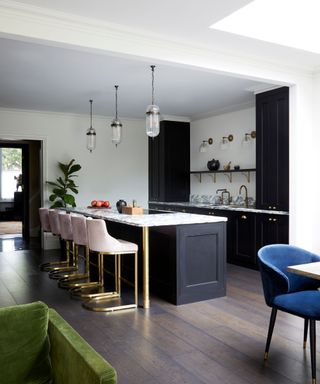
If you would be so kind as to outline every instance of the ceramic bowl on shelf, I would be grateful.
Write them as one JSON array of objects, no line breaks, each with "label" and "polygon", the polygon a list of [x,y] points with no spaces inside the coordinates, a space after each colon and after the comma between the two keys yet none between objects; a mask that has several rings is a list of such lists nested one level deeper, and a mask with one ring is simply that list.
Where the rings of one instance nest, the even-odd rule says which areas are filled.
[{"label": "ceramic bowl on shelf", "polygon": [[211,171],[217,171],[219,169],[220,165],[220,164],[219,160],[212,159],[212,160],[207,162],[207,168]]}]

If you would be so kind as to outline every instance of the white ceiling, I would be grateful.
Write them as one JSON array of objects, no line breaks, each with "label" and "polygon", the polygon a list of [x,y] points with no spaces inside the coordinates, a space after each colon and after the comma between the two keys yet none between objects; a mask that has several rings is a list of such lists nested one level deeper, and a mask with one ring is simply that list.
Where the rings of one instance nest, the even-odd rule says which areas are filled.
[{"label": "white ceiling", "polygon": [[[119,115],[125,117],[143,117],[145,109],[151,98],[151,81],[150,64],[157,64],[155,75],[156,82],[155,86],[156,100],[163,114],[195,118],[254,104],[254,94],[245,89],[264,85],[258,82],[162,63],[152,63],[132,58],[119,57],[44,45],[46,42],[33,43],[20,41],[13,39],[0,39],[0,106],[4,107],[78,113],[88,113],[90,97],[94,99],[94,113],[101,115],[114,115],[114,99],[113,86],[119,83]],[[159,36],[176,41],[186,42],[192,45],[245,53],[254,56],[304,65],[315,66],[320,65],[320,56],[301,51],[209,29],[212,23],[251,1],[247,0],[199,0],[195,1],[175,0],[163,0],[159,4],[148,0],[119,0],[115,1],[97,0],[86,1],[82,0],[25,0],[19,2],[29,6],[35,6],[115,24],[147,34]]]}]

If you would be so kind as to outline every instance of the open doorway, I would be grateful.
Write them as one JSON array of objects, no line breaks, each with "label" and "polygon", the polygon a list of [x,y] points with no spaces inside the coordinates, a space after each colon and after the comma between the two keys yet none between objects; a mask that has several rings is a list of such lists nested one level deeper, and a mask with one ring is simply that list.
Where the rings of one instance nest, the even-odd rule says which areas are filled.
[{"label": "open doorway", "polygon": [[41,204],[41,146],[41,141],[28,140],[14,141],[9,141],[0,141],[0,240],[15,239],[19,238],[25,242],[29,243],[30,239],[39,241],[39,226],[38,209]]}]

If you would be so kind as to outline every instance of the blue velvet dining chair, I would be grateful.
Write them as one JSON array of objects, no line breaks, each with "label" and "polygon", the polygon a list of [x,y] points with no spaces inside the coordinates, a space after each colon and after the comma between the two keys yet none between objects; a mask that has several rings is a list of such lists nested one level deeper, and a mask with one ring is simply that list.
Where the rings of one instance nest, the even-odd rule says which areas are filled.
[{"label": "blue velvet dining chair", "polygon": [[316,384],[316,328],[315,324],[316,320],[320,320],[320,293],[317,289],[320,285],[320,281],[288,272],[287,266],[315,262],[320,260],[320,256],[294,246],[281,244],[267,245],[258,251],[258,259],[266,304],[272,308],[264,357],[267,361],[274,326],[278,309],[287,313],[298,316],[304,319],[304,349],[306,344],[309,322],[310,324],[310,347],[312,374],[312,384]]}]

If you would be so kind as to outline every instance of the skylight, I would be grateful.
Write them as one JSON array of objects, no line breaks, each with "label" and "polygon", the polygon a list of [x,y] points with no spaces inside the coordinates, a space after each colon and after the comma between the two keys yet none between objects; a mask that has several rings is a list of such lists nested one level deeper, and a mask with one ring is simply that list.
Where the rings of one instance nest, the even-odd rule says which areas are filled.
[{"label": "skylight", "polygon": [[240,35],[265,41],[290,47],[301,49],[320,54],[320,0],[255,0],[228,16],[210,26],[211,28]]}]

